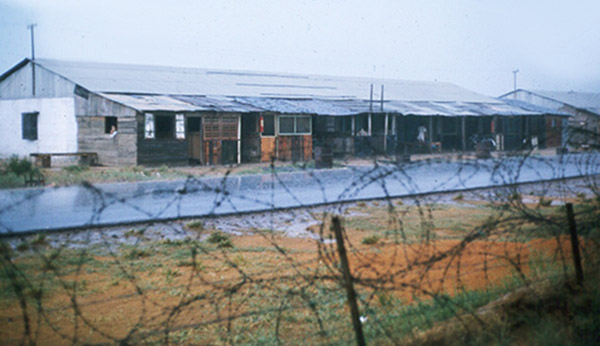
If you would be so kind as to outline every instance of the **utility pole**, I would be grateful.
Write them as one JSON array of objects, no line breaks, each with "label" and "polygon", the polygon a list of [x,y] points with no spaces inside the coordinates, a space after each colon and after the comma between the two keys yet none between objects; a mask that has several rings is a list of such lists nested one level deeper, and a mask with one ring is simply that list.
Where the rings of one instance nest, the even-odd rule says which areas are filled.
[{"label": "utility pole", "polygon": [[34,23],[31,24],[26,27],[30,30],[31,36],[31,57],[32,63],[31,61],[32,71],[32,95],[35,96],[36,85],[35,80],[35,58],[34,37],[34,27],[38,25]]},{"label": "utility pole", "polygon": [[34,60],[35,60],[35,56],[34,39],[34,27],[38,25],[35,23],[33,23],[29,25],[26,27],[30,30],[31,42],[31,59]]}]

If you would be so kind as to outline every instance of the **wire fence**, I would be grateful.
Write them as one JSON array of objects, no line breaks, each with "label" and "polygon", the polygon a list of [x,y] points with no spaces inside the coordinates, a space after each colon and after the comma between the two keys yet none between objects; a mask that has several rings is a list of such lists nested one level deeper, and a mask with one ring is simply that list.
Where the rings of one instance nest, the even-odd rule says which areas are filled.
[{"label": "wire fence", "polygon": [[[67,188],[1,192],[0,225],[2,229],[0,265],[0,339],[3,344],[247,344],[409,344],[482,342],[499,339],[505,329],[494,330],[500,320],[514,317],[502,302],[525,291],[543,301],[551,299],[550,288],[577,284],[567,204],[573,205],[585,282],[598,268],[599,213],[598,158],[594,152],[549,160],[529,155],[490,160],[429,161],[416,164],[400,164],[385,160],[373,161],[370,165],[323,172],[299,168],[293,173],[283,172],[273,163],[269,174],[248,176],[245,183],[235,172],[243,167],[233,167],[219,179],[193,176],[173,184],[120,185],[114,189],[87,183],[80,185],[71,197],[76,215],[80,204],[90,206],[79,230],[58,226],[50,232],[23,232],[5,215],[34,215],[30,204],[56,191],[66,194]],[[100,227],[118,213],[136,214],[135,223]],[[468,185],[484,174],[492,188]],[[421,173],[440,178],[423,188]],[[578,178],[547,180],[570,175]],[[441,174],[444,169],[453,171],[448,177]],[[523,184],[521,178],[539,182]]]}]

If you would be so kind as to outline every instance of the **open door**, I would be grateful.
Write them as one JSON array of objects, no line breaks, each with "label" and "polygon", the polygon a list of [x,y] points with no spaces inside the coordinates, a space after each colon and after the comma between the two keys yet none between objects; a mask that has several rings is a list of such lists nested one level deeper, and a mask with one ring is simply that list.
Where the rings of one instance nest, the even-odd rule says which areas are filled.
[{"label": "open door", "polygon": [[259,117],[258,113],[251,113],[241,115],[241,157],[242,163],[249,163],[260,162],[261,158],[261,141],[259,129]]},{"label": "open door", "polygon": [[188,117],[187,122],[188,137],[189,147],[189,159],[190,163],[195,164],[202,164],[202,135],[201,131],[202,127],[202,117]]}]

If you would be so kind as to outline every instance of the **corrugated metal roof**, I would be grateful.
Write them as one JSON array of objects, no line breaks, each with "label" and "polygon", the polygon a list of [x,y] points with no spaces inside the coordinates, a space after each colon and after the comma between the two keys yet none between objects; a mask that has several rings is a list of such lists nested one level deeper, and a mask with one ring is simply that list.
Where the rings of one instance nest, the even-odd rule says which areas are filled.
[{"label": "corrugated metal roof", "polygon": [[570,92],[558,91],[536,90],[531,90],[530,92],[570,105],[576,108],[583,109],[600,115],[600,93],[580,92],[568,91]]},{"label": "corrugated metal roof", "polygon": [[[374,113],[381,112],[406,115],[435,116],[537,115],[546,113],[538,109],[526,108],[514,103],[481,95],[449,83],[380,79],[323,76],[188,68],[79,62],[38,59],[37,64],[107,98],[141,111],[172,111],[261,112],[287,113],[344,116],[370,112],[370,87],[374,85],[372,109]],[[385,102],[381,110],[380,85],[384,85]]]},{"label": "corrugated metal roof", "polygon": [[204,110],[220,112],[260,112],[264,109],[238,102],[233,97],[221,96],[213,96],[209,97],[203,96],[177,95],[170,96],[181,101],[186,102],[199,108],[199,110]]},{"label": "corrugated metal roof", "polygon": [[[188,112],[203,111],[228,112],[271,112],[275,113],[344,116],[366,113],[370,111],[369,101],[362,100],[300,99],[290,99],[263,97],[217,97],[170,95],[142,95],[101,93],[101,95],[115,101],[141,111],[184,111]],[[424,116],[488,116],[497,115],[502,116],[554,114],[557,112],[542,112],[538,109],[527,110],[518,106],[505,103],[485,103],[406,101],[385,101],[382,111],[380,102],[373,102],[373,113],[383,113]]]},{"label": "corrugated metal roof", "polygon": [[290,99],[261,97],[236,97],[235,100],[240,103],[261,109],[265,111],[280,113],[297,114],[304,114],[327,115],[339,116],[350,115],[368,112],[369,108],[368,102],[357,100],[340,100],[318,99]]},{"label": "corrugated metal roof", "polygon": [[403,114],[418,115],[458,116],[488,116],[497,115],[501,116],[524,115],[534,115],[538,113],[529,111],[504,103],[493,103],[457,102],[402,102],[392,101],[384,106],[384,110]]},{"label": "corrugated metal roof", "polygon": [[399,80],[323,76],[206,69],[80,62],[37,59],[36,63],[49,70],[53,71],[94,92],[119,93],[179,95],[207,95],[253,97],[272,97],[306,99],[357,99],[368,100],[370,96],[370,85],[374,84],[374,99],[380,99],[380,85],[385,85],[384,95],[386,100],[409,101],[448,101],[502,103],[501,101],[473,92],[449,83]]},{"label": "corrugated metal roof", "polygon": [[564,112],[559,111],[551,108],[541,106],[532,104],[524,101],[507,98],[503,98],[503,101],[511,105],[530,111],[542,114],[548,114],[562,116],[572,116],[571,114]]},{"label": "corrugated metal roof", "polygon": [[143,112],[156,111],[175,111],[186,112],[206,110],[211,110],[209,109],[202,109],[189,103],[180,101],[172,97],[163,95],[144,95],[122,94],[116,94],[100,93],[103,97]]}]

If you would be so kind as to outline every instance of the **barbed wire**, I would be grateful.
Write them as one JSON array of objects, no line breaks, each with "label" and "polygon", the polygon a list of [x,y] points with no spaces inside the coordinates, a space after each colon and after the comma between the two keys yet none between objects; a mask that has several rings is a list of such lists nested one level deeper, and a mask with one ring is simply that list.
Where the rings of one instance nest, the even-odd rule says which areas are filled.
[{"label": "barbed wire", "polygon": [[[599,226],[598,159],[595,153],[550,160],[527,154],[494,160],[425,161],[408,165],[375,159],[369,167],[345,167],[343,187],[331,194],[325,174],[301,166],[302,178],[278,171],[274,161],[256,189],[243,188],[233,166],[221,179],[190,176],[181,182],[165,185],[148,183],[131,191],[112,190],[88,183],[80,184],[79,193],[91,204],[91,212],[78,231],[23,234],[3,221],[0,263],[0,340],[5,344],[91,344],[188,343],[213,344],[354,343],[341,261],[330,218],[342,218],[343,237],[368,341],[387,344],[418,343],[429,328],[450,320],[462,325],[471,339],[474,325],[483,330],[487,322],[478,309],[521,287],[534,288],[551,280],[570,282],[574,276],[564,203],[574,203],[585,268],[597,268]],[[120,209],[138,212],[141,224],[90,229],[103,223],[106,215]],[[0,211],[2,217],[50,191],[38,188],[16,198],[5,195]],[[457,174],[434,182],[425,192],[413,172],[443,167]],[[201,196],[202,207],[204,217],[193,217],[187,199]],[[472,187],[470,181],[486,172],[494,188]],[[253,212],[239,207],[251,203],[259,213],[254,223],[243,222]],[[301,187],[310,184],[319,198],[308,202]],[[221,209],[225,206],[235,220],[223,221]],[[286,198],[294,208],[288,210],[277,201]],[[139,201],[157,196],[151,207]],[[303,232],[285,233],[297,223]],[[370,191],[375,185],[381,194],[374,198]],[[579,178],[547,180],[572,174]],[[523,174],[528,180],[542,182],[522,184]],[[398,186],[403,187],[403,198],[397,195]],[[453,224],[447,218],[461,219]]]}]

